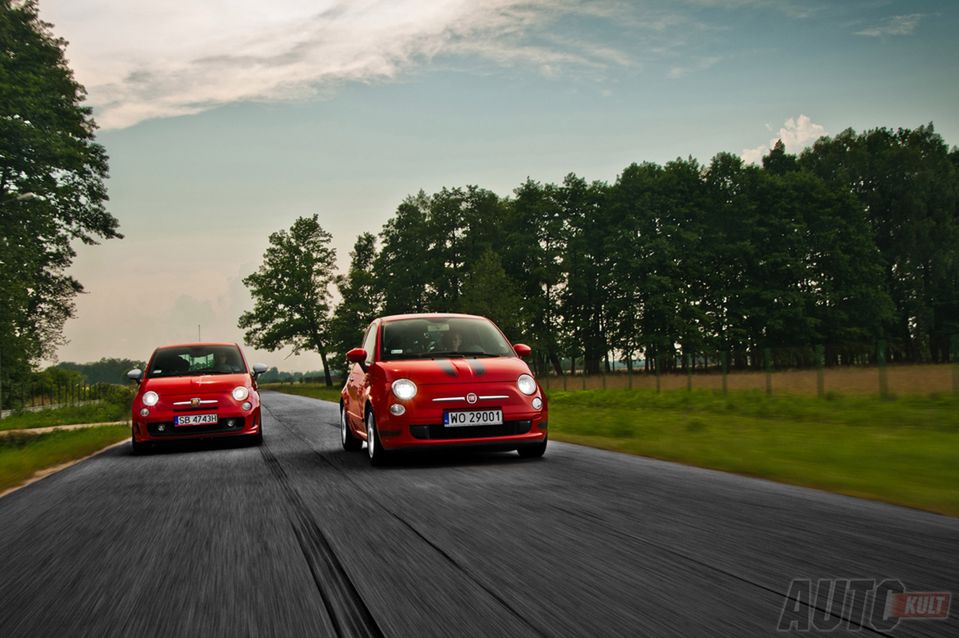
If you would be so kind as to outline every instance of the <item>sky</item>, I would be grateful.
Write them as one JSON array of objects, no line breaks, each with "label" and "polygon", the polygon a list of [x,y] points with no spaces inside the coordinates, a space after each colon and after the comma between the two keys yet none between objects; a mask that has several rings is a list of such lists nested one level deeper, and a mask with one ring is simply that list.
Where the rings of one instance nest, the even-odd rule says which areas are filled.
[{"label": "sky", "polygon": [[[475,183],[506,196],[524,180],[559,181],[568,173],[611,182],[630,163],[691,156],[705,162],[718,152],[733,152],[754,163],[780,138],[791,153],[846,128],[915,127],[931,122],[950,145],[959,144],[959,3],[951,1],[833,0],[290,0],[40,0],[40,14],[68,44],[67,55],[100,127],[98,139],[110,155],[109,206],[126,238],[78,248],[71,274],[85,286],[57,359],[82,362],[108,357],[147,358],[155,346],[197,339],[244,342],[236,319],[253,305],[241,279],[257,269],[271,233],[313,213],[333,236],[341,269],[358,234],[378,231],[407,194]],[[318,370],[320,356],[243,347],[249,359],[292,371]]]}]

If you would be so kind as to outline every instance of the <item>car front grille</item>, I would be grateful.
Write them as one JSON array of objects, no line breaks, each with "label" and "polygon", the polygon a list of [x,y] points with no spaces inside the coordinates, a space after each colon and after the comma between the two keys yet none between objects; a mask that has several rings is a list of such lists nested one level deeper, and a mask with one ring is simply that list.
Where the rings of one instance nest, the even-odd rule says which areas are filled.
[{"label": "car front grille", "polygon": [[242,417],[220,419],[216,424],[210,424],[179,426],[174,426],[173,421],[149,423],[147,429],[151,436],[181,436],[185,435],[237,431],[242,430],[245,424],[245,419]]},{"label": "car front grille", "polygon": [[410,426],[411,435],[415,438],[425,440],[449,440],[473,438],[485,438],[518,435],[528,433],[533,423],[529,420],[522,420],[518,421],[507,421],[500,425],[465,426],[449,427],[441,425],[416,425]]}]

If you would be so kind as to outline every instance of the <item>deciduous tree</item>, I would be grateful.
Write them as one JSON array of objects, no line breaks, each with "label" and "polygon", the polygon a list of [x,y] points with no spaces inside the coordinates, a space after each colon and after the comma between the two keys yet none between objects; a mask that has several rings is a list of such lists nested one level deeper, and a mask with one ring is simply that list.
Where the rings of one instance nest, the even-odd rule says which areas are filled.
[{"label": "deciduous tree", "polygon": [[237,326],[245,330],[245,340],[251,345],[272,351],[285,347],[291,347],[294,353],[309,350],[319,353],[323,363],[326,386],[332,386],[331,371],[327,361],[330,350],[330,287],[336,282],[335,251],[331,246],[331,236],[319,224],[318,215],[298,218],[288,230],[281,230],[270,235],[269,244],[258,271],[242,279],[254,299],[254,309],[241,315]]}]

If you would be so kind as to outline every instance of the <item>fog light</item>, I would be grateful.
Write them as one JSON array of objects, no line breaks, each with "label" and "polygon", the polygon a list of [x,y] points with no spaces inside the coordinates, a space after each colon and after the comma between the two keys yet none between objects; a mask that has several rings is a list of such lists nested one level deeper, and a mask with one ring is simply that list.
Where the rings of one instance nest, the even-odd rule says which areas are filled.
[{"label": "fog light", "polygon": [[158,424],[157,430],[161,432],[165,431],[165,425],[161,424],[159,426]]},{"label": "fog light", "polygon": [[244,410],[250,410],[252,407],[252,403],[248,401],[244,402],[241,406]]},{"label": "fog light", "polygon": [[142,408],[140,411],[140,415],[144,417],[148,416],[150,413],[149,409],[147,408]]},{"label": "fog light", "polygon": [[394,404],[390,406],[390,413],[396,416],[399,416],[404,414],[406,410],[404,406],[400,404]]},{"label": "fog light", "polygon": [[535,397],[532,401],[532,406],[533,408],[538,410],[542,408],[543,402],[542,404],[542,399],[539,397]]}]

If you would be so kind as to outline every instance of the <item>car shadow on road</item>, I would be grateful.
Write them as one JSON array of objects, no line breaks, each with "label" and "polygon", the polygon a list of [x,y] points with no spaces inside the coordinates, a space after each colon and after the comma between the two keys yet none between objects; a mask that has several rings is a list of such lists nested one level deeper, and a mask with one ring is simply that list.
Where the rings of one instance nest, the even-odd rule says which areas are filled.
[{"label": "car shadow on road", "polygon": [[383,466],[371,467],[364,448],[361,452],[336,451],[328,454],[342,462],[345,468],[378,471],[421,469],[441,469],[465,467],[514,466],[524,466],[541,462],[544,459],[526,459],[521,457],[514,451],[471,450],[467,449],[433,450],[410,450],[395,452]]},{"label": "car shadow on road", "polygon": [[189,440],[165,441],[153,443],[150,449],[142,454],[134,454],[132,447],[126,447],[127,456],[144,456],[177,454],[229,449],[248,448],[255,447],[252,443],[239,437],[231,437],[229,438],[216,438]]}]

